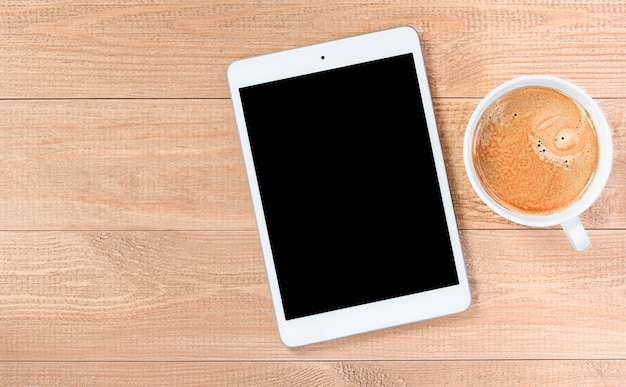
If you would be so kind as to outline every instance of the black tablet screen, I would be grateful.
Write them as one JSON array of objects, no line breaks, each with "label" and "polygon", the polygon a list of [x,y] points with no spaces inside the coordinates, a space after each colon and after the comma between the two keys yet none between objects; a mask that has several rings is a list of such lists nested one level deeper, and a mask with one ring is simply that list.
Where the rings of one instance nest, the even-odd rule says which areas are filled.
[{"label": "black tablet screen", "polygon": [[458,282],[412,54],[395,57],[244,88],[240,90],[269,236],[286,318],[291,319],[447,286]]}]

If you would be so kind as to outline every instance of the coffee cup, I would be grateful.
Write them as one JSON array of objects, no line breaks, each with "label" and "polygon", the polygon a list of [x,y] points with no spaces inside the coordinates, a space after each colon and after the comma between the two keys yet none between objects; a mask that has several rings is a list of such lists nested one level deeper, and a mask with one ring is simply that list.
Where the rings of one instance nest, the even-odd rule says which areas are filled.
[{"label": "coffee cup", "polygon": [[477,195],[496,213],[512,222],[533,227],[561,226],[572,244],[578,250],[584,250],[592,244],[579,215],[591,206],[605,187],[612,167],[613,150],[611,130],[603,113],[597,104],[584,90],[568,81],[553,76],[533,75],[512,79],[495,88],[479,103],[468,123],[464,140],[464,163],[469,180]]}]

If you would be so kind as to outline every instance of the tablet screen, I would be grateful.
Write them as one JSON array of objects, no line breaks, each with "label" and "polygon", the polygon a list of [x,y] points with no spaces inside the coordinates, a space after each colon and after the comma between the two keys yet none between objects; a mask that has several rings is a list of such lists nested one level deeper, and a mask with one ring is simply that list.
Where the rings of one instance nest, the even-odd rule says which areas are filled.
[{"label": "tablet screen", "polygon": [[438,182],[412,54],[389,58],[242,88],[240,92],[261,198],[286,319],[292,319],[459,284]]}]

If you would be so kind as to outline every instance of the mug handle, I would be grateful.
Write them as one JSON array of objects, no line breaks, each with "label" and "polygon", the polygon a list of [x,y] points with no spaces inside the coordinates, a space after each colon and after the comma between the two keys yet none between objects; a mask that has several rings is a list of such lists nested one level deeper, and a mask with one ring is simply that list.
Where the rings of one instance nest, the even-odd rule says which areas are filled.
[{"label": "mug handle", "polygon": [[586,249],[591,246],[591,241],[578,216],[576,216],[562,223],[561,225],[568,238],[577,251],[581,251]]}]

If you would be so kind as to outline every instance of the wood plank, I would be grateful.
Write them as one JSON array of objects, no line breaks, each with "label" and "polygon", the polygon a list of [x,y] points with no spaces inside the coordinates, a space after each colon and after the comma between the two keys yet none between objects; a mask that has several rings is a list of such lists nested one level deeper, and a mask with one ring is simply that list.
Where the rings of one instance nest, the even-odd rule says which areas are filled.
[{"label": "wood plank", "polygon": [[54,231],[0,232],[0,361],[180,361],[285,359],[300,360],[417,360],[526,359],[626,359],[626,230],[590,230],[593,247],[583,252],[575,253],[561,230],[466,230],[461,233],[473,295],[473,306],[461,314],[317,344],[293,350],[282,345],[278,338],[256,232]]},{"label": "wood plank", "polygon": [[53,100],[49,101],[5,101],[0,107],[0,229],[255,229],[247,183],[239,143],[229,100],[131,100]]},{"label": "wood plank", "polygon": [[[256,229],[230,100],[53,100],[49,101],[3,101],[0,109],[0,229],[9,230],[87,229],[114,230],[252,230]],[[467,121],[478,103],[478,99],[435,99],[434,104],[454,202],[460,227],[464,229],[481,228],[519,228],[491,212],[479,199],[469,184],[463,164],[463,138]],[[613,128],[615,148],[613,172],[602,196],[583,216],[584,225],[591,228],[626,228],[626,164],[626,150],[618,145],[626,142],[626,99],[598,100]]]},{"label": "wood plank", "polygon": [[236,59],[402,25],[411,25],[421,34],[434,97],[479,97],[513,75],[547,73],[571,79],[599,97],[626,97],[626,78],[618,76],[626,66],[626,43],[624,39],[626,6],[623,2],[587,1],[583,4],[566,2],[549,3],[533,0],[494,4],[456,0],[417,3],[392,1],[372,2],[330,0],[314,2],[293,0],[256,3],[231,0],[219,1],[185,2],[170,0],[156,3],[137,0],[122,2],[93,2],[88,0],[36,2],[22,0],[0,7],[0,98],[228,98],[226,67]]},{"label": "wood plank", "polygon": [[626,376],[626,360],[592,360],[570,361],[550,360],[530,361],[520,360],[516,361],[448,361],[429,362],[417,361],[395,362],[290,362],[286,361],[270,362],[240,362],[144,363],[140,362],[54,363],[4,363],[0,369],[0,384],[15,386],[68,386],[73,385],[88,386],[160,386],[183,385],[189,387],[198,386],[239,385],[264,387],[285,386],[440,386],[444,385],[461,386],[471,385],[490,386],[515,385],[574,386],[622,386]]}]

